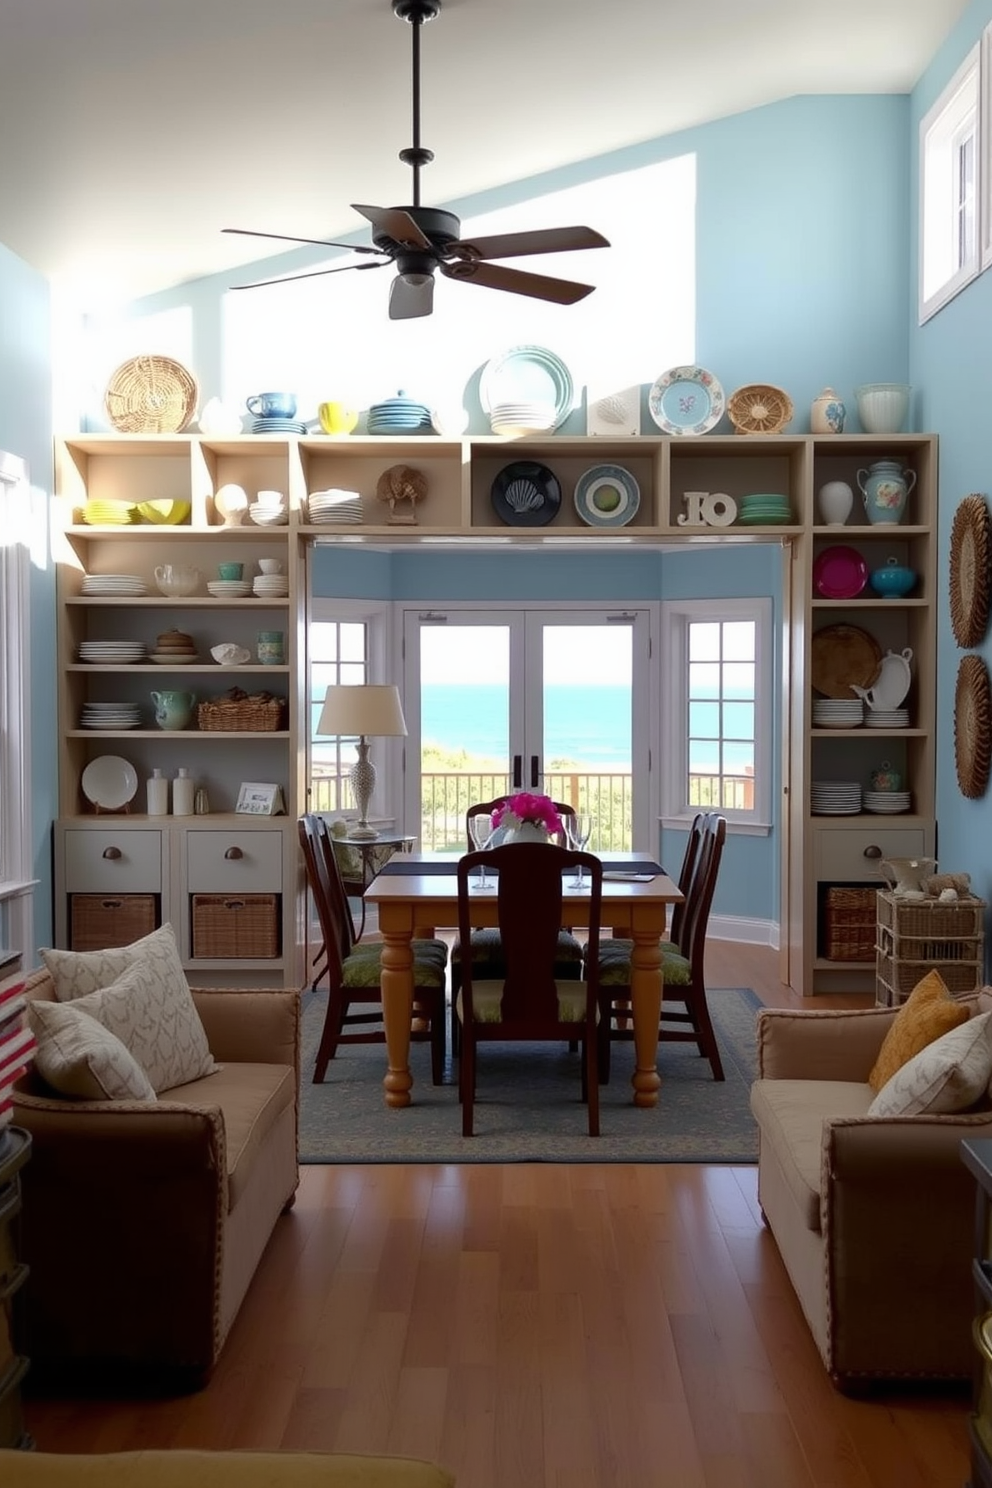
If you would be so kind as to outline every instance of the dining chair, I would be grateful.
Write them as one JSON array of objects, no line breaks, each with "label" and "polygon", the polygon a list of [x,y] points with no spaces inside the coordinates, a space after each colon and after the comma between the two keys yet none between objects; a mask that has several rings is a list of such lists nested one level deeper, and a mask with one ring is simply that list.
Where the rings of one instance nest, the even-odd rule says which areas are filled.
[{"label": "dining chair", "polygon": [[[709,1060],[714,1080],[722,1081],[725,1077],[707,1002],[704,969],[707,926],[726,836],[727,818],[714,812],[697,815],[686,851],[686,858],[693,851],[689,880],[683,888],[684,901],[678,923],[678,941],[662,944],[662,965],[664,982],[658,1042],[695,1042],[700,1054]],[[599,1066],[602,1083],[609,1082],[612,1043],[634,1040],[630,1017],[632,941],[603,939],[594,955],[595,940],[590,933],[585,956],[586,975],[592,962],[598,966],[600,989]],[[672,1003],[684,1004],[684,1011],[670,1007]],[[697,836],[694,850],[690,847],[694,830]]]},{"label": "dining chair", "polygon": [[571,977],[559,973],[558,947],[563,908],[563,873],[581,867],[590,880],[589,935],[599,937],[603,866],[596,856],[551,844],[513,843],[466,854],[458,862],[458,924],[462,943],[468,943],[471,931],[472,877],[478,868],[492,869],[498,876],[496,892],[503,972],[497,977],[481,976],[471,956],[464,961],[461,987],[454,1002],[461,1027],[459,1078],[463,1136],[473,1136],[478,1043],[487,1042],[578,1040],[581,1050],[581,1094],[588,1107],[589,1136],[599,1136],[599,1086],[597,1025],[599,1002],[598,963],[593,960],[585,981],[573,974],[582,968],[573,964]]},{"label": "dining chair", "polygon": [[[341,1044],[385,1043],[382,1009],[381,966],[382,942],[365,941],[356,944],[354,923],[326,820],[318,813],[306,813],[299,819],[298,830],[307,876],[323,939],[329,997],[313,1073],[314,1084],[324,1081],[327,1066]],[[414,988],[411,1037],[416,1042],[431,1042],[432,1083],[443,1083],[446,1048],[445,1029],[446,943],[439,940],[414,940]]]},{"label": "dining chair", "polygon": [[[500,931],[494,927],[473,929],[469,941],[476,979],[495,979],[504,975]],[[560,929],[556,975],[566,978],[581,973],[582,946],[567,926]],[[457,1052],[460,1032],[454,1004],[462,977],[462,941],[459,935],[454,941],[451,951],[451,1044],[453,1052]],[[467,851],[474,851],[471,826],[472,818],[484,813],[490,815],[510,798],[506,794],[491,801],[471,804],[466,811]],[[553,802],[561,819],[575,815],[575,810],[569,803]],[[566,835],[563,831],[551,837],[551,843],[565,847]]]}]

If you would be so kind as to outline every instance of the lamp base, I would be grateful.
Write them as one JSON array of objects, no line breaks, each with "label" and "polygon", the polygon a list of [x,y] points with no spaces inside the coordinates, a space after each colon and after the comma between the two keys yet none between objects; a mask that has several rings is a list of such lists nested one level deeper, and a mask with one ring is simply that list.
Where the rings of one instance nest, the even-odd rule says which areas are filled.
[{"label": "lamp base", "polygon": [[347,835],[353,840],[360,841],[374,840],[379,836],[378,831],[370,826],[368,820],[369,806],[376,782],[376,770],[369,758],[369,744],[367,736],[361,735],[357,746],[358,758],[352,768],[350,777],[353,792],[359,812],[359,820]]}]

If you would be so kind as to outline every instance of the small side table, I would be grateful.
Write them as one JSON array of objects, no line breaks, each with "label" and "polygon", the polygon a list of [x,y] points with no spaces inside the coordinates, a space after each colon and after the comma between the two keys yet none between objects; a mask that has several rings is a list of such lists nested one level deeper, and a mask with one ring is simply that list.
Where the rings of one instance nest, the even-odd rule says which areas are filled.
[{"label": "small side table", "polygon": [[20,1384],[28,1368],[28,1360],[15,1352],[15,1324],[16,1296],[28,1275],[28,1266],[18,1260],[17,1219],[21,1209],[20,1170],[28,1160],[32,1140],[28,1132],[15,1126],[8,1126],[0,1131],[0,1448],[31,1450],[35,1444],[25,1428],[20,1397]]}]

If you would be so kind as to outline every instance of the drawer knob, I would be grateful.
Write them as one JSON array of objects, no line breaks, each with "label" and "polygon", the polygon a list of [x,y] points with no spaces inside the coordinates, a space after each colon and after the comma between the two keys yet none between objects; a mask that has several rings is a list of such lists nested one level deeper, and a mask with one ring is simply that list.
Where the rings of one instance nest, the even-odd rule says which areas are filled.
[{"label": "drawer knob", "polygon": [[243,851],[239,846],[230,846],[225,853],[225,859],[230,860],[236,860],[240,859],[244,856]]},{"label": "drawer knob", "polygon": [[864,849],[863,855],[866,859],[875,860],[882,858],[882,851],[880,847],[875,845],[870,845]]},{"label": "drawer knob", "polygon": [[112,846],[108,846],[104,850],[102,855],[104,859],[115,860],[122,858],[122,852],[118,847]]}]

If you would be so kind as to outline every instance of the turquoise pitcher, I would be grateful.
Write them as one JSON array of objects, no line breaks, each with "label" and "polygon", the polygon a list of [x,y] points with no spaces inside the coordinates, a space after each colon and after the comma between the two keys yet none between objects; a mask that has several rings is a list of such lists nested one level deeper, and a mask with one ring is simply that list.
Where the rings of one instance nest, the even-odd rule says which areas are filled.
[{"label": "turquoise pitcher", "polygon": [[857,482],[862,494],[867,518],[870,523],[897,523],[902,520],[909,495],[916,483],[916,473],[913,469],[905,470],[896,460],[880,460],[857,472]]},{"label": "turquoise pitcher", "polygon": [[166,730],[183,730],[189,727],[196,699],[194,694],[186,691],[151,691],[151,697],[155,707],[155,720],[158,726]]}]

